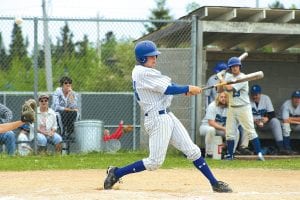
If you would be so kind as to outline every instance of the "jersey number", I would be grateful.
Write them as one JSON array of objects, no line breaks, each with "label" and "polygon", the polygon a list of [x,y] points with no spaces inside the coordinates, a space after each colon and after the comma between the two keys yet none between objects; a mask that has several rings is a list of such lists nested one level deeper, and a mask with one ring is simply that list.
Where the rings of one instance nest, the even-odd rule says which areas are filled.
[{"label": "jersey number", "polygon": [[140,99],[136,89],[136,83],[137,82],[133,81],[133,86],[135,97],[136,97],[139,102],[140,100]]},{"label": "jersey number", "polygon": [[237,91],[233,92],[233,97],[239,97],[240,95],[240,91]]}]

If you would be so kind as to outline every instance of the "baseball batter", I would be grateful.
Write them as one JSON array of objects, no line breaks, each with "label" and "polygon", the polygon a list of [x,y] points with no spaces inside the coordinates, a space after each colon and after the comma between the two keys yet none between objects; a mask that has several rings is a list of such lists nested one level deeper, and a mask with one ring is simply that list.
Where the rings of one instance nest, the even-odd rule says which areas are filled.
[{"label": "baseball batter", "polygon": [[283,135],[281,126],[280,122],[277,117],[276,119],[274,108],[270,98],[266,95],[261,93],[262,89],[259,85],[253,85],[250,90],[251,100],[252,111],[255,125],[257,130],[260,131],[266,131],[271,130],[272,134],[275,139],[277,146],[279,150],[278,153],[282,155],[288,154],[286,155],[292,154],[292,152],[288,149],[291,149],[290,146],[284,146],[283,139]]},{"label": "baseball batter", "polygon": [[295,131],[299,132],[300,130],[300,90],[297,90],[292,93],[291,98],[291,99],[285,101],[281,107],[280,116],[278,117],[282,120],[283,134],[283,138],[284,144],[286,147],[290,147],[290,134],[292,130]]},{"label": "baseball batter", "polygon": [[[235,131],[238,127],[238,125],[241,125],[245,134],[248,135],[249,141],[250,139],[256,152],[258,155],[258,159],[264,162],[264,158],[261,152],[260,142],[254,127],[253,118],[248,91],[249,90],[248,81],[245,82],[237,83],[236,84],[226,85],[223,87],[219,87],[218,90],[221,91],[225,90],[229,96],[229,105],[227,114],[226,129],[227,148],[228,154],[225,158],[229,160],[233,160],[234,143],[235,135]],[[230,70],[230,73],[226,73],[224,79],[226,81],[230,81],[236,79],[241,78],[246,75],[241,72],[242,65],[240,59],[237,57],[233,57],[228,60],[228,66]]]},{"label": "baseball batter", "polygon": [[184,85],[184,86],[173,83],[169,77],[161,74],[161,72],[155,69],[157,58],[160,53],[157,49],[156,45],[151,41],[146,40],[138,43],[135,47],[135,55],[137,63],[132,72],[133,85],[136,98],[145,116],[144,123],[145,132],[149,135],[149,156],[141,160],[124,167],[109,167],[107,171],[107,176],[104,182],[104,189],[111,189],[115,183],[119,181],[120,178],[127,174],[139,172],[146,170],[156,170],[163,164],[167,151],[168,145],[170,144],[185,154],[188,159],[192,160],[196,168],[200,170],[209,181],[214,192],[232,192],[232,189],[225,183],[216,179],[205,161],[201,156],[201,152],[198,146],[193,143],[186,129],[174,114],[169,111],[173,95],[179,94],[196,95],[201,93],[202,91],[200,87],[189,85]]}]

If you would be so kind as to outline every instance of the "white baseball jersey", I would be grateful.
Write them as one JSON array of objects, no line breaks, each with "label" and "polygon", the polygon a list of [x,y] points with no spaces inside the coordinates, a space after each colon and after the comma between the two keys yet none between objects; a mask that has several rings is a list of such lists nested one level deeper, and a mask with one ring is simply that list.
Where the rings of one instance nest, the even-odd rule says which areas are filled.
[{"label": "white baseball jersey", "polygon": [[279,118],[282,119],[288,119],[290,117],[300,117],[300,106],[299,104],[296,108],[294,107],[293,107],[291,99],[287,100],[286,100],[281,107],[281,110],[279,114],[280,114]]},{"label": "white baseball jersey", "polygon": [[135,95],[138,102],[145,114],[144,123],[145,132],[149,135],[149,157],[142,160],[144,165],[147,170],[154,170],[159,168],[164,161],[167,151],[168,145],[170,144],[185,154],[187,158],[193,161],[199,159],[201,156],[201,152],[198,146],[194,144],[185,128],[179,120],[173,113],[166,110],[171,104],[171,101],[174,95],[165,95],[164,93],[168,86],[172,84],[170,78],[161,74],[161,72],[155,69],[146,67],[140,65],[136,65],[132,72],[133,88],[134,86]]},{"label": "white baseball jersey", "polygon": [[219,124],[223,126],[225,126],[227,113],[227,107],[223,107],[217,106],[215,101],[211,102],[213,103],[210,103],[206,110],[206,114],[202,121],[202,124],[208,125],[208,120],[213,120],[217,122]]},{"label": "white baseball jersey", "polygon": [[253,116],[254,119],[260,119],[265,116],[268,112],[273,112],[274,110],[273,104],[272,103],[268,95],[261,94],[260,99],[257,106],[255,102],[251,100],[251,104]]},{"label": "white baseball jersey", "polygon": [[[233,84],[232,85],[235,91],[229,93],[229,105],[234,106],[241,106],[245,105],[250,104],[250,101],[248,93],[249,89],[248,82],[249,81],[244,82]],[[229,81],[240,78],[244,77],[245,75],[244,73],[240,73],[238,76],[232,76],[234,75],[230,73],[226,73],[224,79],[225,81]]]},{"label": "white baseball jersey", "polygon": [[[239,83],[232,84],[234,91],[227,91],[229,98],[229,105],[227,114],[226,129],[226,140],[234,140],[236,135],[235,131],[238,127],[238,125],[241,125],[245,134],[247,134],[249,139],[251,140],[257,137],[257,134],[254,127],[254,122],[250,103],[250,99],[248,93],[249,88],[248,81]],[[244,73],[240,73],[239,75],[234,77],[231,73],[225,73],[225,81],[230,81],[234,79],[241,78],[246,75]]]},{"label": "white baseball jersey", "polygon": [[[208,107],[209,104],[213,101],[214,101],[217,95],[217,93],[216,88],[212,88],[212,89],[205,90],[206,103],[206,107]],[[219,80],[216,74],[211,75],[207,81],[206,86],[212,86],[218,83],[219,81]]]}]

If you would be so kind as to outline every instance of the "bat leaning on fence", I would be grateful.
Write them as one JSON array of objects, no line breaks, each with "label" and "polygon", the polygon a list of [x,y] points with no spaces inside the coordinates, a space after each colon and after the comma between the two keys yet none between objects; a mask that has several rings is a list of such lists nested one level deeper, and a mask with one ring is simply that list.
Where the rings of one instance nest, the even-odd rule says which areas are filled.
[{"label": "bat leaning on fence", "polygon": [[257,80],[257,79],[261,79],[265,76],[264,75],[262,71],[260,71],[256,72],[250,73],[241,78],[235,79],[229,81],[223,82],[210,86],[203,87],[202,90],[205,90],[213,88],[220,86],[222,86],[232,84],[248,81]]}]

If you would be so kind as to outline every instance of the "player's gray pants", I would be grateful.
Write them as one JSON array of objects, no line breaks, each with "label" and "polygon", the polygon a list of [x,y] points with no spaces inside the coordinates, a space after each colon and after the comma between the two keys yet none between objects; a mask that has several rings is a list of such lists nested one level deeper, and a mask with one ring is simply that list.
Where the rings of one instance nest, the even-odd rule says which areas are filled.
[{"label": "player's gray pants", "polygon": [[[225,132],[220,130],[218,130],[211,126],[206,124],[202,124],[199,129],[200,133],[201,136],[205,136],[205,148],[206,154],[211,155],[213,154],[213,145],[214,140],[213,140],[215,136],[222,136],[225,140]],[[239,139],[239,133],[237,129],[237,131],[235,141],[235,145],[234,150],[236,149]]]},{"label": "player's gray pants", "polygon": [[289,137],[290,135],[290,133],[293,129],[293,131],[300,132],[300,125],[285,123],[280,124],[282,125],[283,135],[285,137]]},{"label": "player's gray pants", "polygon": [[272,118],[268,123],[264,124],[264,126],[262,127],[257,127],[255,128],[259,131],[263,131],[263,132],[267,131],[271,131],[276,142],[281,141],[283,141],[283,134],[280,121],[276,118]]},{"label": "player's gray pants", "polygon": [[239,124],[240,125],[241,125],[243,129],[243,133],[247,136],[248,136],[249,140],[252,140],[257,137],[257,134],[254,127],[254,122],[253,118],[251,104],[240,107],[233,107],[229,106],[228,109],[227,113],[226,126],[226,139],[229,140],[234,140],[236,135],[235,130],[237,130]]},{"label": "player's gray pants", "polygon": [[144,126],[146,132],[149,136],[149,157],[144,159],[143,160],[144,165],[147,170],[155,170],[159,168],[163,163],[165,159],[166,154],[169,143],[177,149],[181,151],[186,155],[189,160],[195,161],[201,157],[201,152],[198,146],[194,144],[185,128],[182,124],[173,113],[169,112],[168,114],[159,114],[152,116],[145,116]]}]

